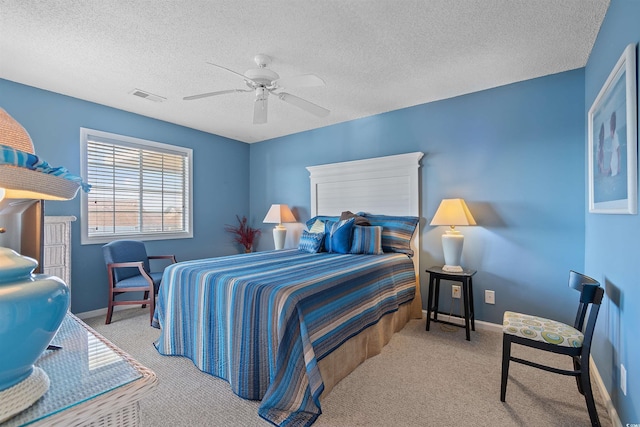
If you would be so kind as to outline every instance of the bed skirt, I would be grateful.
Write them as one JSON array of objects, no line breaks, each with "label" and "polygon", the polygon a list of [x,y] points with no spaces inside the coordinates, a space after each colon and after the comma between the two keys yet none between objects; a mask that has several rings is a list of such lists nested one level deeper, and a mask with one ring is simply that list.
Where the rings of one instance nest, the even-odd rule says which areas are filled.
[{"label": "bed skirt", "polygon": [[370,326],[357,335],[349,339],[317,363],[319,368],[324,385],[324,390],[320,397],[321,401],[331,391],[336,384],[352,372],[362,363],[369,358],[379,354],[384,346],[389,342],[393,334],[401,330],[412,317],[412,301],[400,306],[397,311],[385,315],[376,323]]}]

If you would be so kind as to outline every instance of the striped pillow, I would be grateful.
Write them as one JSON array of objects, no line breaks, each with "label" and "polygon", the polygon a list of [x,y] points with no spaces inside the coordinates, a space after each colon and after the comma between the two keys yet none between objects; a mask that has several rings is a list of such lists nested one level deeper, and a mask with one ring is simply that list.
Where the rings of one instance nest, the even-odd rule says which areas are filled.
[{"label": "striped pillow", "polygon": [[315,253],[320,252],[323,242],[325,234],[323,233],[312,233],[308,231],[303,230],[298,247],[298,249],[307,252],[311,253]]},{"label": "striped pillow", "polygon": [[368,254],[379,255],[383,254],[381,243],[381,240],[383,228],[379,226],[356,226],[354,228],[351,248],[349,253],[358,254]]},{"label": "striped pillow", "polygon": [[372,226],[380,226],[383,228],[382,233],[382,248],[384,252],[391,252],[404,253],[413,256],[413,251],[410,246],[411,239],[415,229],[419,221],[419,217],[407,216],[397,216],[375,215],[364,213],[359,215],[361,215],[368,219]]}]

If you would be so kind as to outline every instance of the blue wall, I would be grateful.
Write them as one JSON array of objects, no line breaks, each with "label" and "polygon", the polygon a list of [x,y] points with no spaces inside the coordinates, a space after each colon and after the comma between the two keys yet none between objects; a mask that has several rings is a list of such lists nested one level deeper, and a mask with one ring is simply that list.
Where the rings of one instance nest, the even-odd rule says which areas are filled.
[{"label": "blue wall", "polygon": [[[103,131],[192,148],[194,152],[194,238],[168,241],[150,241],[146,243],[148,254],[176,254],[178,261],[231,254],[240,252],[223,228],[225,224],[236,223],[235,214],[249,215],[248,195],[249,189],[249,148],[247,144],[73,98],[0,79],[0,106],[22,124],[32,137],[36,154],[54,166],[64,166],[74,173],[80,173],[80,126]],[[72,226],[72,312],[79,313],[106,307],[108,296],[107,275],[102,256],[101,245],[80,245],[80,196],[66,202],[45,201],[45,215],[75,215],[78,219]]]},{"label": "blue wall", "polygon": [[[527,311],[571,321],[573,315],[565,307],[576,307],[576,295],[567,286],[569,269],[582,271],[584,266],[584,139],[584,71],[580,69],[446,100],[417,106],[251,145],[251,164],[250,199],[252,216],[260,221],[272,203],[285,203],[293,207],[298,221],[309,219],[310,187],[307,166],[419,151],[425,152],[421,169],[421,269],[443,262],[440,237],[445,228],[427,226],[442,198],[461,197],[466,200],[479,226],[464,228],[465,244],[462,261],[464,266],[478,270],[474,283],[477,319],[500,324],[504,310]],[[273,249],[269,228],[265,228],[257,249]],[[496,290],[496,305],[484,304],[484,289]],[[421,275],[423,300],[427,293],[428,276]]]},{"label": "blue wall", "polygon": [[[594,345],[594,358],[623,423],[639,420],[638,343],[631,338],[631,327],[639,325],[637,276],[640,263],[633,258],[640,250],[639,216],[586,214],[586,112],[625,46],[640,39],[640,3],[632,0],[613,0],[586,68],[540,78],[250,145],[0,79],[0,104],[31,133],[37,153],[51,164],[79,171],[79,127],[85,127],[194,148],[194,239],[148,242],[149,253],[174,253],[182,260],[238,253],[222,226],[235,221],[235,214],[247,214],[252,225],[262,227],[263,235],[257,242],[257,250],[273,249],[271,227],[260,223],[272,203],[289,203],[300,222],[309,218],[310,193],[307,166],[418,151],[424,152],[421,171],[421,269],[443,262],[440,238],[443,228],[427,226],[442,198],[464,197],[479,225],[462,229],[466,237],[462,265],[479,270],[474,281],[477,319],[500,324],[504,310],[526,311],[571,322],[577,296],[566,286],[569,268],[586,272],[608,286]],[[72,283],[72,311],[81,312],[106,307],[107,283],[100,245],[80,246],[80,221],[73,224]],[[47,215],[80,215],[80,198],[67,202],[46,202]],[[628,395],[623,397],[618,387],[619,363],[628,369]],[[484,304],[484,289],[496,290],[496,305]],[[428,277],[421,275],[424,299]]]},{"label": "blue wall", "polygon": [[[606,297],[601,309],[594,339],[593,358],[604,381],[623,425],[640,422],[640,344],[637,338],[640,324],[640,264],[638,257],[640,250],[640,217],[636,215],[587,214],[585,224],[585,265],[587,274],[599,280],[606,288]],[[612,0],[585,70],[585,116],[611,71],[627,45],[640,42],[640,2],[633,0]],[[623,395],[620,386],[620,363],[627,369],[627,396]]]}]

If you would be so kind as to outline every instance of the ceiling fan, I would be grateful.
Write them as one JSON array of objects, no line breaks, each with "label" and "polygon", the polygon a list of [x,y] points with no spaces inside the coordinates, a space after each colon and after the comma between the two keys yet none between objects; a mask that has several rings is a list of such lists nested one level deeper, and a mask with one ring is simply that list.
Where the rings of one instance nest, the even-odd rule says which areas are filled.
[{"label": "ceiling fan", "polygon": [[263,124],[267,122],[268,98],[270,94],[276,96],[281,100],[319,117],[326,117],[331,111],[304,99],[282,91],[283,89],[293,87],[307,87],[324,86],[325,82],[315,74],[306,74],[282,78],[276,73],[267,67],[271,62],[271,58],[263,54],[258,54],[253,58],[259,68],[252,68],[241,74],[225,67],[207,61],[207,63],[232,73],[244,79],[245,83],[249,89],[231,89],[183,97],[184,100],[193,100],[213,96],[239,92],[255,92],[255,98],[253,124]]}]

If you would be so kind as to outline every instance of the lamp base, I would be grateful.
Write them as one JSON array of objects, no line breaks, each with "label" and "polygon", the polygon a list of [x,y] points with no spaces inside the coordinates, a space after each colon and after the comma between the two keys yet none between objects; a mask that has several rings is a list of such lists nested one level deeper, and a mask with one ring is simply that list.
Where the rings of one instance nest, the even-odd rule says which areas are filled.
[{"label": "lamp base", "polygon": [[442,242],[445,264],[442,271],[453,272],[462,272],[463,270],[460,263],[464,240],[464,236],[458,231],[453,229],[448,231],[442,235]]},{"label": "lamp base", "polygon": [[460,266],[444,265],[442,268],[443,271],[448,272],[463,272],[463,268]]},{"label": "lamp base", "polygon": [[287,231],[286,227],[282,226],[283,225],[279,225],[275,227],[274,226],[273,233],[275,249],[280,250],[284,248],[286,235]]},{"label": "lamp base", "polygon": [[34,259],[22,256],[9,248],[0,248],[0,311],[2,319],[0,330],[0,341],[2,348],[0,352],[0,422],[6,417],[12,416],[29,407],[48,390],[49,380],[45,373],[34,365],[38,358],[45,350],[55,335],[64,318],[69,307],[70,296],[68,287],[61,279],[43,274],[31,274],[38,263]]},{"label": "lamp base", "polygon": [[28,408],[43,396],[47,392],[50,383],[48,377],[44,371],[37,367],[33,367],[32,373],[22,381],[0,392],[0,424]]}]

